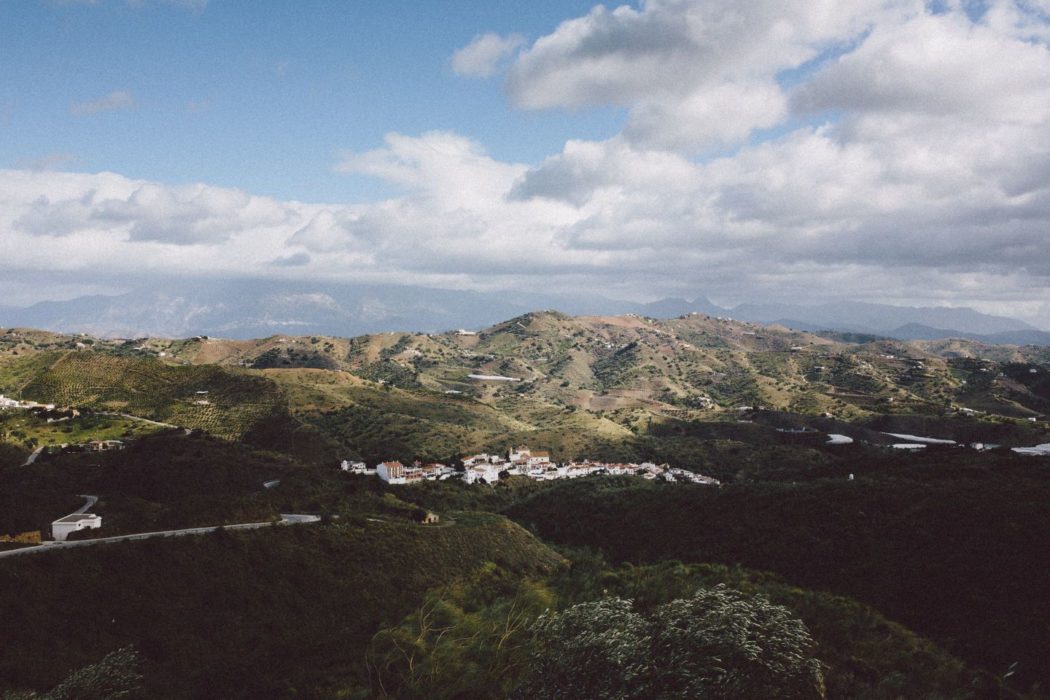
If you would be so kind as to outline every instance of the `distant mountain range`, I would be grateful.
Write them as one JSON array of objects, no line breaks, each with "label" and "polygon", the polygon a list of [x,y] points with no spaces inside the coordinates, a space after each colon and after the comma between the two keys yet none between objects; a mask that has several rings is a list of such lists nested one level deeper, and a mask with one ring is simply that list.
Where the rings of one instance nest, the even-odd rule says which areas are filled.
[{"label": "distant mountain range", "polygon": [[115,296],[85,296],[66,301],[41,302],[26,308],[0,307],[0,325],[33,327],[62,332],[84,332],[104,337],[119,337],[208,335],[233,338],[254,338],[278,333],[347,336],[389,331],[435,332],[458,328],[476,329],[531,310],[556,309],[574,315],[611,315],[634,313],[655,318],[671,318],[697,313],[765,324],[776,323],[803,331],[831,330],[884,336],[905,340],[959,337],[995,344],[1027,344],[1050,345],[1050,334],[1015,319],[985,314],[966,308],[930,307],[923,308],[901,307],[857,302],[839,302],[810,306],[783,304],[745,304],[732,308],[720,307],[701,297],[692,301],[671,298],[643,304],[591,296],[557,296],[532,293],[459,291],[416,287],[235,280],[160,285]]},{"label": "distant mountain range", "polygon": [[668,298],[645,306],[643,313],[658,318],[666,318],[692,313],[727,316],[736,320],[767,324],[779,324],[793,329],[816,332],[829,330],[881,336],[902,340],[930,340],[953,337],[974,340],[990,344],[1037,345],[1050,345],[1050,332],[1043,331],[1016,319],[985,314],[963,307],[902,307],[859,302],[837,302],[811,306],[784,304],[744,304],[731,308],[719,307],[702,298],[692,302]]}]

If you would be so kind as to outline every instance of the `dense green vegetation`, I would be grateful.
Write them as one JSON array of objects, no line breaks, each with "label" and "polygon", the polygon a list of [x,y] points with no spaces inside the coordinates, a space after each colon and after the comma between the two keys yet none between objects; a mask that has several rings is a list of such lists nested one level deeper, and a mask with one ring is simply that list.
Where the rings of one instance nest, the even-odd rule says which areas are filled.
[{"label": "dense green vegetation", "polygon": [[22,445],[7,443],[9,442],[0,442],[0,469],[7,467],[22,465],[32,452]]},{"label": "dense green vegetation", "polygon": [[815,644],[804,624],[783,607],[771,604],[764,596],[747,597],[724,586],[697,590],[691,597],[673,600],[644,613],[635,610],[631,599],[609,598],[574,605],[562,611],[544,613],[532,626],[535,643],[529,678],[522,693],[530,697],[553,700],[567,696],[670,699],[685,697],[716,697],[739,700],[757,697],[811,699],[825,697],[822,663],[811,655]]},{"label": "dense green vegetation", "polygon": [[57,356],[51,364],[22,388],[22,394],[38,401],[64,406],[84,407],[124,412],[155,420],[206,431],[227,438],[239,438],[257,421],[269,415],[281,404],[279,392],[273,384],[259,378],[210,365],[192,366],[167,364],[155,359],[135,359],[95,352],[70,352]]},{"label": "dense green vegetation", "polygon": [[878,612],[851,599],[803,589],[788,584],[776,576],[733,567],[704,564],[687,565],[672,561],[648,566],[623,565],[611,568],[596,556],[577,552],[572,569],[563,573],[556,583],[566,605],[594,599],[597,594],[632,599],[636,609],[646,611],[674,600],[691,597],[697,590],[724,585],[750,596],[762,596],[791,610],[804,624],[817,644],[812,654],[824,664],[823,673],[829,698],[946,697],[967,697],[972,691],[999,685],[995,679],[977,675],[930,642],[883,618]]},{"label": "dense green vegetation", "polygon": [[470,573],[485,562],[495,562],[518,577],[549,574],[562,560],[515,525],[495,516],[462,518],[449,527],[427,527],[406,523],[365,521],[359,525],[281,527],[268,530],[119,544],[4,560],[0,570],[0,618],[4,624],[4,644],[0,652],[0,676],[10,688],[51,688],[73,669],[95,662],[103,653],[132,644],[142,654],[147,697],[325,697],[366,687],[365,650],[374,632],[383,624],[391,624],[418,604],[426,590]]},{"label": "dense green vegetation", "polygon": [[105,528],[100,534],[108,535],[214,524],[261,521],[277,517],[277,511],[262,483],[300,468],[285,456],[258,452],[239,444],[177,433],[134,441],[126,450],[57,456],[32,465],[0,471],[0,533],[40,530],[49,534],[51,522],[84,503],[76,494],[98,495],[101,499],[92,511],[102,516]]},{"label": "dense green vegetation", "polygon": [[[653,685],[661,674],[675,675],[689,656],[711,649],[712,636],[697,644],[677,643],[675,651],[661,655],[661,663],[646,666],[647,648],[618,652],[613,647],[580,655],[567,648],[564,630],[550,637],[540,621],[546,611],[548,621],[562,610],[628,599],[625,615],[647,617],[668,604],[701,596],[716,599],[717,605],[703,606],[699,613],[721,611],[720,619],[748,625],[757,609],[768,609],[769,601],[784,607],[772,617],[790,627],[805,653],[792,659],[816,658],[830,698],[943,698],[996,697],[1001,690],[998,679],[973,672],[935,646],[881,617],[876,611],[847,599],[792,587],[770,575],[710,565],[685,565],[669,562],[653,566],[608,566],[602,559],[584,551],[572,551],[572,566],[545,580],[522,579],[491,565],[454,584],[431,591],[418,609],[374,637],[368,655],[373,694],[404,698],[582,697],[656,697]],[[650,684],[643,688],[624,683],[624,666],[640,670],[635,681]],[[611,635],[596,637],[599,644],[622,645],[625,637],[616,629]],[[719,656],[728,657],[739,637],[717,643]],[[595,687],[580,688],[585,683],[620,683],[602,695]],[[777,693],[752,692],[744,697],[772,697]],[[752,651],[760,655],[776,650],[762,646]],[[707,696],[733,696],[724,688]],[[788,685],[782,676],[775,685],[784,690]],[[728,666],[743,672],[748,662]],[[751,639],[777,637],[760,633]],[[749,678],[760,682],[761,673]]]},{"label": "dense green vegetation", "polygon": [[859,477],[852,481],[841,478],[791,483],[773,482],[713,488],[640,484],[633,480],[588,479],[538,491],[507,512],[551,541],[597,548],[614,560],[641,563],[670,559],[735,564],[777,572],[794,584],[850,595],[947,646],[972,663],[1002,674],[1016,662],[1014,681],[1022,685],[1049,681],[1045,659],[1050,657],[1050,634],[1044,622],[1049,616],[1050,569],[1043,543],[1050,534],[1050,474],[1045,461],[987,458],[983,465],[938,467],[935,452],[921,465],[901,467],[855,464]]},{"label": "dense green vegetation", "polygon": [[157,425],[143,421],[112,415],[97,414],[86,411],[74,416],[71,412],[35,410],[29,411],[0,411],[0,444],[22,445],[29,452],[39,446],[57,447],[63,445],[78,445],[99,440],[130,440],[153,434],[162,429]]},{"label": "dense green vegetation", "polygon": [[[27,399],[130,413],[282,451],[313,463],[342,457],[447,459],[463,452],[506,449],[514,440],[551,448],[556,458],[652,459],[712,470],[720,479],[751,478],[773,464],[824,460],[819,453],[794,448],[764,454],[754,447],[785,444],[781,438],[749,434],[739,446],[696,432],[696,424],[735,423],[741,404],[790,411],[814,421],[824,414],[846,423],[910,415],[970,423],[971,429],[951,433],[1014,445],[1050,441],[1046,421],[1037,420],[1046,409],[1047,356],[1036,348],[991,349],[966,341],[909,343],[864,338],[862,343],[699,316],[663,321],[635,317],[573,318],[555,312],[529,313],[473,335],[392,333],[350,339],[273,337],[251,342],[214,339],[109,341],[17,330],[0,334],[0,388]],[[499,374],[521,377],[518,383],[470,381],[467,374]]]},{"label": "dense green vegetation", "polygon": [[[55,551],[0,560],[0,689],[59,698],[75,683],[131,668],[124,650],[135,648],[147,697],[392,697],[461,698],[577,696],[669,697],[702,687],[718,697],[776,695],[794,682],[761,670],[794,668],[800,694],[844,699],[1045,697],[1050,653],[1050,568],[1044,544],[1050,533],[1050,459],[1018,456],[1007,448],[1049,442],[1050,369],[1044,349],[983,347],[965,340],[914,343],[802,333],[697,316],[663,322],[640,318],[574,318],[546,311],[521,316],[475,334],[383,334],[352,339],[276,337],[247,342],[211,339],[110,341],[16,329],[0,333],[0,394],[60,405],[55,415],[16,409],[0,412],[0,535],[42,530],[94,493],[105,528],[73,537],[278,519],[280,513],[319,513],[322,524]],[[514,476],[488,488],[454,480],[399,488],[336,470],[339,458],[455,461],[470,452],[500,452],[520,444],[550,451],[553,458],[667,462],[719,478],[722,488],[600,477],[545,484]],[[917,455],[891,449],[887,432],[1004,445],[989,451],[931,445]],[[125,451],[45,454],[33,465],[20,467],[35,446],[123,438]],[[468,374],[519,376],[520,382],[473,381]],[[828,433],[849,435],[855,444],[827,445]],[[750,640],[746,659],[733,650],[742,635]],[[417,524],[431,510],[442,517],[437,525]],[[721,639],[716,650],[702,648],[700,637]],[[558,555],[520,525],[560,548]]]}]

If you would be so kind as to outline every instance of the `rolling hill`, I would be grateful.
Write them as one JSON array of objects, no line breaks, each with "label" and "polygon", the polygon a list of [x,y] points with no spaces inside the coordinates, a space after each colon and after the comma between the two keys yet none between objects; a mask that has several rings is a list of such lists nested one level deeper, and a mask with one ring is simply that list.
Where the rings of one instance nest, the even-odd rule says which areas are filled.
[{"label": "rolling hill", "polygon": [[880,416],[916,415],[970,421],[976,439],[999,444],[1036,444],[1047,441],[1049,351],[1036,346],[991,346],[963,339],[908,342],[805,332],[693,314],[665,321],[637,316],[572,317],[556,312],[531,312],[477,332],[372,334],[353,338],[277,336],[256,340],[226,340],[217,338],[105,340],[13,329],[0,334],[0,392],[46,403],[126,413],[277,448],[293,443],[319,460],[343,456],[446,459],[470,451],[504,449],[518,442],[546,445],[560,458],[583,456],[682,458],[696,450],[655,450],[651,437],[693,433],[689,425],[754,419],[743,407],[793,414],[811,425],[820,420],[855,425]]},{"label": "rolling hill", "polygon": [[[1050,352],[1037,346],[995,346],[964,339],[907,342],[847,333],[812,333],[697,314],[662,320],[635,315],[577,317],[546,311],[526,313],[475,332],[379,333],[353,337],[277,335],[247,341],[206,337],[105,339],[12,328],[0,333],[0,393],[22,401],[56,404],[58,410],[6,409],[0,421],[1,534],[40,529],[78,504],[78,493],[95,493],[109,533],[275,519],[280,512],[316,512],[327,516],[315,532],[261,531],[150,546],[144,543],[13,558],[0,567],[0,590],[10,591],[4,620],[44,619],[38,629],[20,622],[17,642],[34,660],[0,653],[0,668],[13,687],[44,688],[109,651],[132,642],[145,659],[148,689],[172,687],[174,697],[193,697],[205,686],[275,697],[369,694],[365,660],[371,634],[416,623],[420,603],[493,562],[517,585],[548,587],[563,604],[612,589],[642,600],[687,595],[684,586],[723,582],[785,601],[807,623],[835,669],[828,687],[872,697],[977,696],[976,687],[998,689],[1009,662],[1021,660],[1024,684],[1042,680],[1032,660],[1050,644],[1040,627],[1041,553],[1045,459],[1014,454],[1007,447],[1050,442]],[[722,489],[596,478],[544,484],[517,477],[490,488],[449,481],[402,489],[336,469],[339,458],[455,461],[467,453],[504,450],[521,443],[548,450],[557,461],[573,458],[668,462],[719,478]],[[44,454],[31,466],[20,466],[38,439],[87,439],[117,431],[130,442],[122,451]],[[55,600],[83,611],[93,632],[53,660],[43,654],[57,624]],[[795,585],[856,597],[897,622],[907,622],[986,672],[977,673],[864,606]],[[891,448],[898,434],[1004,446],[981,450],[933,444],[914,454]],[[503,519],[504,514],[563,547],[572,567],[524,529]],[[442,513],[444,524],[427,531],[411,521],[428,510]],[[998,571],[1008,572],[1010,597],[990,602]],[[715,565],[777,571],[783,580]],[[593,559],[597,550],[621,566],[616,571]],[[828,434],[848,436],[853,444],[827,445]],[[471,609],[468,623],[496,613]],[[200,671],[186,678],[177,673],[188,663]],[[508,603],[493,593],[494,611]]]}]

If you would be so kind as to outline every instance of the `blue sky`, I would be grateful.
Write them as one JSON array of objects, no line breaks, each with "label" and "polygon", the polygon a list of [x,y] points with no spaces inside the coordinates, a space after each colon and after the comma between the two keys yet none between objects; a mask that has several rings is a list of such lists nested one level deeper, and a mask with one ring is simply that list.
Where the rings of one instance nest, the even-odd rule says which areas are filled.
[{"label": "blue sky", "polygon": [[[281,198],[320,201],[371,199],[388,190],[375,180],[330,172],[339,151],[375,149],[387,132],[415,133],[451,129],[481,141],[497,159],[534,163],[559,150],[567,138],[605,138],[616,133],[622,117],[616,109],[540,112],[510,109],[496,79],[479,81],[454,75],[448,66],[451,54],[481,32],[492,31],[537,36],[550,31],[564,18],[586,12],[592,4],[565,0],[507,4],[487,2],[331,1],[215,0],[198,8],[175,4],[102,2],[0,2],[3,130],[0,140],[0,165],[13,168],[66,156],[66,168],[88,171],[110,170],[132,177],[179,183],[203,181]],[[128,91],[135,104],[125,109],[78,115],[71,113],[71,104],[96,100],[115,91]]]},{"label": "blue sky", "polygon": [[481,2],[189,0],[9,0],[0,3],[0,259],[0,305],[122,291],[171,279],[240,277],[595,294],[634,300],[706,296],[719,303],[857,300],[895,304],[967,306],[1050,325],[1050,0],[643,0],[605,7],[589,1]]}]

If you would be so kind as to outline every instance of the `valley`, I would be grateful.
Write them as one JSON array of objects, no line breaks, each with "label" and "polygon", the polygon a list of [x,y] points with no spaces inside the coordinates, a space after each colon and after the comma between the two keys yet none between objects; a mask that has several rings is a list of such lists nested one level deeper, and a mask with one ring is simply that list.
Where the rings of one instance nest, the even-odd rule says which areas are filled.
[{"label": "valley", "polygon": [[[1041,626],[1048,570],[1040,542],[1049,533],[1050,459],[1029,448],[1050,442],[1050,351],[1041,346],[988,346],[972,340],[903,341],[813,333],[692,314],[666,321],[638,316],[576,317],[535,311],[476,332],[386,333],[349,338],[283,335],[254,340],[140,338],[115,340],[6,328],[0,337],[0,533],[5,551],[50,538],[50,523],[95,493],[103,527],[71,534],[70,542],[190,529],[194,536],[108,543],[0,560],[0,587],[22,606],[3,610],[5,621],[36,614],[46,621],[36,631],[16,623],[18,654],[0,655],[9,688],[47,688],[108,652],[133,645],[147,686],[167,697],[193,697],[202,687],[223,688],[230,697],[367,697],[392,691],[396,697],[453,697],[465,678],[486,692],[528,683],[529,627],[515,627],[513,648],[484,671],[472,663],[473,643],[432,640],[412,619],[438,602],[458,610],[449,624],[494,625],[515,604],[532,612],[578,604],[612,590],[656,606],[716,582],[784,604],[812,631],[830,697],[1041,697],[1050,636]],[[62,608],[75,609],[98,630],[44,663],[46,642]],[[392,461],[444,466],[407,484],[390,484],[363,470]],[[424,679],[375,640],[405,634],[419,637],[411,661],[433,669]],[[134,621],[131,611],[156,617],[163,597],[181,610],[172,638]],[[276,523],[289,512],[318,520],[308,527],[239,529],[243,523]],[[543,465],[485,459],[529,444]],[[178,589],[147,584],[189,568],[193,582]],[[230,619],[206,620],[207,598],[227,601]],[[178,665],[197,653],[200,676],[179,678]],[[258,652],[237,662],[222,650],[244,643]],[[647,478],[615,465],[654,465]],[[295,660],[311,659],[310,671],[291,669]],[[83,583],[60,595],[74,576]],[[230,606],[235,590],[248,597]]]}]

